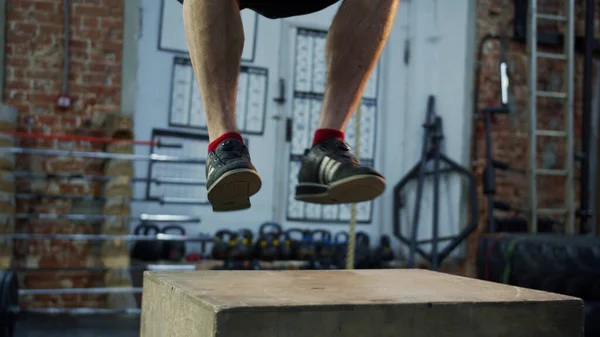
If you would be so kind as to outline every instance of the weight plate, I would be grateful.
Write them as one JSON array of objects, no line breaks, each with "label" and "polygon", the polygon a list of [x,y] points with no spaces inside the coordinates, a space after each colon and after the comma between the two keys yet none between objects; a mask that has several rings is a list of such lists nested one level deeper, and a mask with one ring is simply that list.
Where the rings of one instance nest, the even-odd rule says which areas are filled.
[{"label": "weight plate", "polygon": [[9,312],[9,307],[18,306],[18,285],[16,277],[14,273],[10,271],[0,271],[0,337],[13,337],[16,323],[16,314]]}]

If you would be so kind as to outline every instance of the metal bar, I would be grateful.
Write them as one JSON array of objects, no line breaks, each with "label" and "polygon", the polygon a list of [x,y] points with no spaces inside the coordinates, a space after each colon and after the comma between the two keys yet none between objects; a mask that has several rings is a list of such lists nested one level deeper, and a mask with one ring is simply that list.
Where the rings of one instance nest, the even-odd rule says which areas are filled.
[{"label": "metal bar", "polygon": [[6,22],[7,10],[8,8],[6,0],[0,0],[0,22],[3,24],[0,24],[0,109],[2,106],[5,80],[5,59],[6,51],[5,53],[6,37],[6,30],[7,26]]},{"label": "metal bar", "polygon": [[64,35],[63,39],[64,43],[63,62],[63,79],[61,95],[68,95],[69,73],[70,65],[70,21],[69,0],[63,0],[63,23]]},{"label": "metal bar", "polygon": [[536,94],[539,97],[549,98],[564,99],[568,98],[568,94],[567,93],[559,92],[538,91],[537,91]]},{"label": "metal bar", "polygon": [[[574,135],[575,131],[574,122],[574,101],[575,67],[575,0],[565,0],[565,11],[568,21],[565,27],[565,41],[564,52],[567,57],[567,63],[565,71],[565,76],[567,99],[565,109],[568,133],[565,160],[565,167],[568,172],[565,184],[565,205],[568,211],[566,219],[566,233],[575,234],[575,204],[574,200],[575,196],[574,175],[575,166],[574,162],[575,158],[574,149]],[[582,130],[588,130],[591,122],[584,119]],[[587,180],[581,180],[581,190],[590,191],[586,189]],[[584,151],[584,162],[581,168],[586,167],[588,154]],[[589,143],[589,131],[586,135]],[[591,64],[589,70],[592,71]],[[584,150],[586,148],[584,143]]]},{"label": "metal bar", "polygon": [[583,79],[583,89],[582,134],[581,139],[583,156],[580,169],[581,170],[580,193],[580,230],[581,234],[589,232],[588,223],[594,208],[590,206],[590,173],[591,175],[590,160],[591,136],[592,132],[591,128],[592,124],[591,118],[592,112],[592,75],[593,67],[592,62],[593,58],[594,32],[595,4],[593,0],[586,0],[585,19],[585,47]]},{"label": "metal bar", "polygon": [[19,295],[23,296],[32,295],[39,295],[80,294],[135,294],[142,293],[143,288],[139,287],[108,287],[104,288],[72,288],[50,289],[19,289]]},{"label": "metal bar", "polygon": [[548,215],[567,215],[568,213],[568,209],[537,209],[537,213],[539,214]]},{"label": "metal bar", "polygon": [[568,135],[568,133],[564,131],[546,130],[536,130],[536,134],[537,136],[554,137],[567,137]]},{"label": "metal bar", "polygon": [[537,0],[530,0],[529,4],[527,32],[528,30],[527,46],[529,59],[528,60],[528,68],[529,72],[528,77],[528,94],[529,126],[530,130],[529,135],[529,169],[528,173],[529,179],[529,200],[530,204],[529,229],[533,233],[537,232],[537,187],[536,174],[537,164],[536,157],[537,141],[536,137],[537,123],[537,115],[536,113],[537,107],[537,24],[538,18],[543,19],[549,19],[549,16],[538,15],[537,8]]},{"label": "metal bar", "polygon": [[150,198],[146,199],[142,198],[109,197],[101,196],[72,195],[56,195],[46,194],[24,193],[19,193],[15,195],[15,199],[26,200],[32,200],[40,198],[49,198],[67,200],[99,201],[104,201],[113,198],[121,198],[126,201],[131,202],[137,202],[158,203],[162,204],[171,203],[195,205],[201,205],[206,203],[194,198],[159,197],[157,198]]},{"label": "metal bar", "polygon": [[439,242],[439,209],[440,199],[439,201],[440,177],[439,173],[440,167],[440,147],[442,124],[441,117],[436,117],[435,122],[435,129],[433,130],[434,162],[434,172],[438,172],[434,176],[433,188],[434,192],[433,208],[432,248],[431,252],[432,260],[432,269],[436,271],[439,269],[440,259],[438,246]]},{"label": "metal bar", "polygon": [[[439,242],[446,241],[450,241],[456,239],[457,236],[453,236],[449,237],[438,237],[437,240]],[[426,239],[424,240],[420,240],[416,242],[419,244],[426,244],[431,243],[435,240],[431,239]]]},{"label": "metal bar", "polygon": [[551,53],[543,52],[539,52],[538,55],[539,58],[551,59],[560,60],[566,60],[567,58],[568,57],[564,54]]},{"label": "metal bar", "polygon": [[[563,16],[550,14],[538,13],[534,12],[535,16],[538,19],[543,20],[556,21],[560,21],[562,22],[567,21],[567,17]],[[537,20],[533,21],[532,22],[537,25]],[[537,10],[537,8],[533,8],[533,10]]]},{"label": "metal bar", "polygon": [[427,157],[430,139],[431,129],[435,112],[435,99],[433,96],[429,96],[428,101],[426,119],[423,126],[425,130],[424,134],[418,173],[416,192],[416,199],[413,218],[412,219],[410,238],[410,246],[407,267],[412,269],[415,265],[415,259],[417,248],[417,241],[422,197],[424,185],[425,174],[427,171]]},{"label": "metal bar", "polygon": [[0,234],[0,237],[8,237],[19,240],[93,240],[97,241],[110,240],[139,241],[167,241],[203,242],[212,241],[213,237],[208,235],[192,236],[173,235],[160,233],[154,236],[150,235],[116,235],[94,234],[41,234],[19,233],[13,233],[11,234]]},{"label": "metal bar", "polygon": [[198,223],[202,220],[198,217],[174,215],[148,214],[141,214],[139,217],[129,216],[99,215],[101,214],[57,214],[43,213],[39,214],[23,213],[14,214],[15,219],[30,219],[53,220],[62,220],[60,219],[68,220],[83,221],[87,220],[94,221],[103,221],[103,220],[116,218],[127,219],[130,221],[153,222],[164,222],[187,223]]},{"label": "metal bar", "polygon": [[[50,179],[54,178],[61,179],[79,179],[90,180],[107,181],[116,178],[112,176],[94,175],[68,174],[54,174],[31,172],[16,171],[12,173],[17,178],[40,179]],[[206,180],[198,179],[175,177],[157,177],[151,178],[131,177],[131,182],[153,183],[158,185],[162,184],[179,185],[195,185],[202,186],[206,185]]]},{"label": "metal bar", "polygon": [[[484,114],[485,140],[486,162],[486,166],[484,169],[484,179],[488,180],[487,175],[495,175],[493,169],[494,163],[492,151],[491,136],[491,113],[485,110]],[[496,228],[495,221],[493,215],[493,208],[488,207],[488,224],[487,228],[489,233],[493,233],[496,232]],[[490,188],[490,191],[485,191],[487,195],[488,206],[493,204],[494,200],[495,188],[491,190],[490,186],[483,187],[486,189]],[[491,183],[495,185],[495,177],[493,177],[492,181],[486,181],[485,184]]]},{"label": "metal bar", "polygon": [[25,154],[40,155],[55,156],[78,157],[101,159],[111,159],[137,161],[171,162],[174,163],[201,164],[205,164],[206,160],[197,158],[172,156],[156,154],[155,153],[148,155],[124,154],[115,153],[95,152],[60,150],[40,149],[13,147],[6,147],[4,148],[0,148],[0,152],[7,152],[15,154]]},{"label": "metal bar", "polygon": [[109,138],[74,135],[52,135],[36,133],[22,132],[18,132],[0,131],[0,134],[9,135],[15,138],[22,139],[36,139],[55,140],[62,141],[98,143],[109,144],[129,144],[143,146],[155,146],[158,148],[182,148],[183,144],[165,144],[160,141],[146,141],[122,139]]},{"label": "metal bar", "polygon": [[77,271],[100,272],[104,272],[112,270],[121,270],[125,271],[140,270],[197,270],[197,264],[149,264],[147,265],[137,265],[126,267],[108,267],[104,266],[92,267],[66,267],[44,268],[35,268],[19,267],[11,268],[11,270],[18,272],[48,272],[67,271],[72,272]]},{"label": "metal bar", "polygon": [[142,310],[137,308],[119,309],[86,308],[28,308],[10,307],[8,311],[12,313],[19,314],[38,314],[61,315],[81,316],[96,315],[140,315]]},{"label": "metal bar", "polygon": [[[104,201],[111,198],[111,197],[98,196],[76,195],[57,195],[47,194],[25,193],[18,193],[14,195],[16,199],[25,200],[30,200],[40,198],[47,198],[62,199],[73,200],[96,201]],[[136,198],[127,198],[123,197],[124,200],[131,202],[143,201],[147,201],[151,202],[154,200],[148,200]],[[119,197],[112,197],[114,198],[121,198]]]},{"label": "metal bar", "polygon": [[555,176],[567,176],[568,174],[568,170],[547,169],[537,169],[536,172],[538,175]]}]

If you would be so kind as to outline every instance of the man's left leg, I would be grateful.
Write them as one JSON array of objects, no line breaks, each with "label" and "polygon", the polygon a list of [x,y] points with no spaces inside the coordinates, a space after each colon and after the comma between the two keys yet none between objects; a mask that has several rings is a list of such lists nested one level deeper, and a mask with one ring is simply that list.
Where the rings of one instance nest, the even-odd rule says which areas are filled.
[{"label": "man's left leg", "polygon": [[321,116],[313,141],[313,146],[304,156],[298,179],[299,183],[296,189],[296,199],[302,201],[323,204],[353,203],[371,200],[383,193],[385,189],[385,180],[383,176],[371,168],[360,166],[357,159],[349,152],[350,148],[344,141],[344,131],[352,114],[356,109],[367,81],[389,36],[396,15],[400,0],[344,0],[331,26],[326,44],[327,80]]}]

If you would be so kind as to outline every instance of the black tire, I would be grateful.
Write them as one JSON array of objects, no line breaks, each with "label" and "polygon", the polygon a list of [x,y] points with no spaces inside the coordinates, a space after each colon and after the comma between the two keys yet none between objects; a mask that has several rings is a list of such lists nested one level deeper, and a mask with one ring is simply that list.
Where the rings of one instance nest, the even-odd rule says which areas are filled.
[{"label": "black tire", "polygon": [[558,293],[579,297],[585,300],[600,301],[600,238],[579,236],[571,236],[555,234],[504,234],[485,236],[479,242],[477,261],[479,278],[495,282],[504,282],[504,274],[506,267],[510,266],[509,284],[534,289]]}]

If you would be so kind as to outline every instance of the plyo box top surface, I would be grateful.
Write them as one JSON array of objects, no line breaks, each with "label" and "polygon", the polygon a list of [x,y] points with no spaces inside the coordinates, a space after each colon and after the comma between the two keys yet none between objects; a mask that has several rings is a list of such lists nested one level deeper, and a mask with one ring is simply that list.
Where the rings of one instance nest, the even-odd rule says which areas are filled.
[{"label": "plyo box top surface", "polygon": [[151,271],[145,272],[145,280],[172,287],[186,294],[189,298],[203,306],[217,312],[225,309],[307,307],[317,306],[322,307],[337,306],[427,304],[493,303],[544,302],[582,302],[578,298],[489,282],[419,269],[390,269],[386,270],[282,271]]}]

